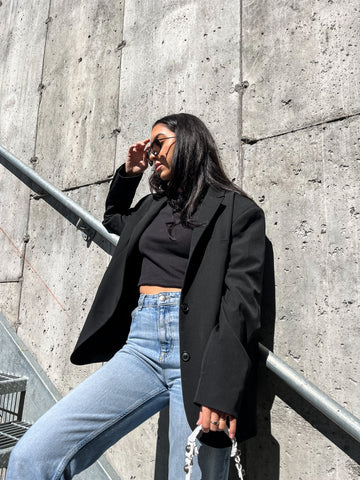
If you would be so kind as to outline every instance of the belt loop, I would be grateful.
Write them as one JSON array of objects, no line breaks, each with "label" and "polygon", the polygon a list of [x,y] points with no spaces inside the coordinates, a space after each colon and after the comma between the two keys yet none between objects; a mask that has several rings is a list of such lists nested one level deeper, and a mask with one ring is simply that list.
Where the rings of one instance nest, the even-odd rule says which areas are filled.
[{"label": "belt loop", "polygon": [[146,294],[141,294],[139,300],[138,310],[141,311],[143,307],[145,300]]}]

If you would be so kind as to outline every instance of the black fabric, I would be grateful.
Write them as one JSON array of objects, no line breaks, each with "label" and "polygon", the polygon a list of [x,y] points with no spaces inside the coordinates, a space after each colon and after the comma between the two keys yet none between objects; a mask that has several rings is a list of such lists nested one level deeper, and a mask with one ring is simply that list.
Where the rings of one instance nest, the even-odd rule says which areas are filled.
[{"label": "black fabric", "polygon": [[[197,223],[192,233],[188,264],[182,288],[179,315],[179,324],[181,359],[181,372],[184,404],[190,428],[195,428],[199,413],[199,405],[205,405],[237,417],[237,440],[242,441],[256,434],[255,413],[248,405],[255,405],[256,397],[256,349],[257,333],[260,327],[260,310],[262,279],[265,251],[265,228],[263,212],[252,200],[233,192],[209,189],[194,219]],[[105,273],[71,358],[73,363],[80,364],[109,360],[126,341],[131,321],[131,311],[136,307],[140,269],[138,246],[141,235],[166,203],[166,198],[157,198],[151,195],[145,197],[133,208],[129,208],[140,178],[125,178],[123,166],[117,172],[111,185],[106,204],[104,223],[108,230],[121,235],[112,259]],[[201,441],[220,447],[228,444],[225,434],[214,435],[204,434]]]},{"label": "black fabric", "polygon": [[189,256],[192,229],[179,223],[179,215],[175,213],[167,202],[154,219],[141,235],[139,242],[139,251],[142,261],[142,265],[140,277],[138,285],[152,285],[181,288],[182,287]]}]

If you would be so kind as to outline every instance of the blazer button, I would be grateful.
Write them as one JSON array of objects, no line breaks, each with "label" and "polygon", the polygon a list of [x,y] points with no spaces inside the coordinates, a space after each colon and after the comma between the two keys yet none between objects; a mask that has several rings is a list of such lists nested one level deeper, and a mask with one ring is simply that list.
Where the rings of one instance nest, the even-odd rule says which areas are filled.
[{"label": "blazer button", "polygon": [[187,351],[183,351],[185,352],[182,352],[182,356],[181,356],[183,361],[186,362],[190,360],[190,355]]},{"label": "blazer button", "polygon": [[183,313],[187,313],[189,312],[189,308],[188,304],[184,303],[181,306],[181,308],[183,312]]}]

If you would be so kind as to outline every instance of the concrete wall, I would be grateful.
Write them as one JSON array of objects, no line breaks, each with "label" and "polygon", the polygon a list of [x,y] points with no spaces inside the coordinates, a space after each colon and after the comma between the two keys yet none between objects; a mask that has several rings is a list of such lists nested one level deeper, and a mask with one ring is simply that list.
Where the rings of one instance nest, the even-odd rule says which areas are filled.
[{"label": "concrete wall", "polygon": [[[49,0],[23,2],[7,0],[0,2],[0,143],[100,218],[110,176],[122,161],[130,143],[148,137],[152,122],[164,114],[182,110],[199,115],[209,125],[219,145],[228,174],[242,184],[267,212],[268,236],[273,243],[275,260],[277,313],[274,336],[274,351],[359,417],[357,353],[359,349],[357,314],[359,310],[359,122],[359,63],[357,57],[360,24],[357,2],[329,0],[254,2],[157,1],[111,1],[77,2]],[[2,254],[0,277],[0,308],[61,393],[65,394],[97,367],[74,367],[67,361],[109,258],[95,245],[88,249],[77,231],[41,200],[32,200],[26,187],[1,168],[0,173],[0,246]],[[358,479],[357,457],[351,441],[314,413],[303,408],[275,379],[261,371],[260,434],[244,448],[249,478],[290,480],[319,478]],[[121,478],[164,479],[159,449],[156,453],[158,420],[156,416],[109,450],[108,457]],[[145,180],[139,190],[139,197],[147,191]],[[144,448],[136,452],[139,440]]]},{"label": "concrete wall", "polygon": [[[360,411],[358,350],[360,346],[358,317],[359,311],[359,257],[360,211],[359,190],[360,170],[359,147],[360,128],[359,71],[358,55],[360,24],[358,2],[312,1],[307,2],[277,1],[242,2],[242,38],[243,80],[248,86],[244,91],[242,104],[243,166],[244,187],[265,210],[267,219],[267,231],[274,247],[277,313],[273,339],[275,353],[359,418]],[[314,410],[302,407],[302,402],[273,377],[262,372],[260,435],[247,444],[248,475],[253,479],[320,479],[356,479],[360,474],[358,446]]]}]

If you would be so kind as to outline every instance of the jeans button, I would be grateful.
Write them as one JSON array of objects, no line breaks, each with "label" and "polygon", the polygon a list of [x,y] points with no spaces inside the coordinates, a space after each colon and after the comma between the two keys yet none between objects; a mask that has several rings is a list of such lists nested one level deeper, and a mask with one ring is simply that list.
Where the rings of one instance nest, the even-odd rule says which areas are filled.
[{"label": "jeans button", "polygon": [[187,351],[183,351],[181,357],[184,362],[186,362],[190,360],[190,355]]},{"label": "jeans button", "polygon": [[164,301],[166,300],[166,296],[164,295],[160,295],[159,297],[159,301],[163,302]]}]

